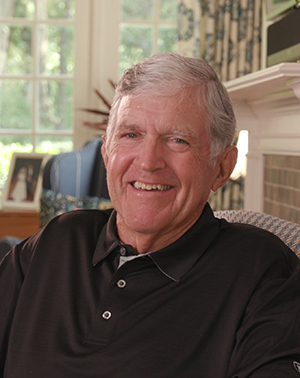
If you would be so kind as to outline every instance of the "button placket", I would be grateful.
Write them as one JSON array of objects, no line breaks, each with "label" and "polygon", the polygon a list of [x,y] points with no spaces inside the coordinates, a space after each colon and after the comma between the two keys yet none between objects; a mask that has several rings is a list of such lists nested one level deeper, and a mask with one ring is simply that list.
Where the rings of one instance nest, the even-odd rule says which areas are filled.
[{"label": "button placket", "polygon": [[[107,288],[107,290],[98,308],[97,313],[86,342],[101,345],[107,345],[113,337],[115,337],[122,327],[122,316],[127,310],[128,305],[130,305],[132,298],[131,292],[126,290],[130,286],[128,280],[127,273],[133,271],[130,264],[127,266],[123,267],[123,264],[115,273],[115,274]],[[127,251],[125,246],[120,245],[119,250],[120,258],[127,255]]]},{"label": "button placket", "polygon": [[119,311],[117,307],[112,305],[111,301],[107,302],[102,304],[102,305],[98,310],[92,326],[91,327],[90,332],[86,340],[86,343],[89,343],[101,345],[107,345],[111,338],[115,328],[116,323],[118,320],[118,315]]}]

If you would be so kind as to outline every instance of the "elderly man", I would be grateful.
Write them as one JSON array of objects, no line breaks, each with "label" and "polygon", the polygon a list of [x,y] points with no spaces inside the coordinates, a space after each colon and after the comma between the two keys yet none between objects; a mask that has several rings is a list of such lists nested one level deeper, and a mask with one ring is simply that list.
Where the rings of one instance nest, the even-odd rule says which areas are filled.
[{"label": "elderly man", "polygon": [[298,259],[281,241],[271,234],[251,226],[232,224],[215,218],[207,202],[210,191],[217,189],[226,183],[234,167],[237,153],[232,144],[235,132],[235,119],[228,95],[212,69],[202,61],[173,54],[160,54],[152,57],[134,66],[123,74],[117,87],[102,151],[107,170],[109,192],[115,208],[111,211],[76,211],[57,217],[35,235],[14,248],[4,260],[0,269],[1,376],[9,378],[99,378],[181,377],[224,378],[300,377],[300,271]]}]

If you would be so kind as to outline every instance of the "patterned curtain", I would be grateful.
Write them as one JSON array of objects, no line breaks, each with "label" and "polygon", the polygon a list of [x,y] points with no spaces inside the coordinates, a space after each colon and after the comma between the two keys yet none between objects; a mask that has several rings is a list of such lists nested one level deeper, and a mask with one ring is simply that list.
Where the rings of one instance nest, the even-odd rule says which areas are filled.
[{"label": "patterned curtain", "polygon": [[260,69],[260,52],[261,32],[262,0],[180,0],[179,7],[179,31],[178,52],[183,55],[195,57],[203,59],[209,63],[216,71],[223,82],[254,72]]}]

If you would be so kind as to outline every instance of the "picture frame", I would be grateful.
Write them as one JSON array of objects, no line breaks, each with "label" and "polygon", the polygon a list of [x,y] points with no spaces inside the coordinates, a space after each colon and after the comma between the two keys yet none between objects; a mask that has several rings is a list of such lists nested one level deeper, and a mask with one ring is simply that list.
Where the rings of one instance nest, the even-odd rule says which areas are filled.
[{"label": "picture frame", "polygon": [[283,13],[292,8],[297,4],[297,0],[265,0],[266,8],[266,18],[267,20],[271,20],[276,17]]},{"label": "picture frame", "polygon": [[35,153],[21,153],[15,152],[12,157],[9,171],[3,194],[3,209],[16,210],[34,210],[38,211],[40,206],[40,199],[42,188],[42,173],[45,165],[50,156],[49,154]]}]

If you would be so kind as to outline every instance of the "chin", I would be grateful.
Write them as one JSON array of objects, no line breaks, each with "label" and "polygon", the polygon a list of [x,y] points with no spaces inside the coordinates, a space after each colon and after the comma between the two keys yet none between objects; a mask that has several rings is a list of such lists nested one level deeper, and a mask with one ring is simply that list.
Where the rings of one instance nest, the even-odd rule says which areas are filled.
[{"label": "chin", "polygon": [[162,216],[161,212],[157,211],[157,212],[150,211],[144,212],[146,211],[136,211],[132,216],[128,215],[122,218],[122,223],[127,229],[137,233],[141,233],[148,234],[156,233],[165,228],[170,222],[169,216],[166,218]]}]

